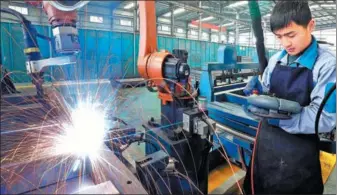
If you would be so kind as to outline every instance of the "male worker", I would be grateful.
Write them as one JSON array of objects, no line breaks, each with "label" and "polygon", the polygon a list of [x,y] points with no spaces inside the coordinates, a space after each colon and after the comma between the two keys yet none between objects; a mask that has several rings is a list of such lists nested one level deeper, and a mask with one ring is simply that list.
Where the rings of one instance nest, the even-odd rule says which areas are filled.
[{"label": "male worker", "polygon": [[[264,119],[260,122],[252,159],[244,183],[244,189],[247,194],[253,193],[258,194],[264,193],[273,194],[280,193],[284,194],[293,193],[300,193],[304,194],[311,193],[323,193],[323,185],[318,151],[317,146],[318,140],[314,128],[315,118],[319,107],[325,94],[336,81],[336,57],[329,50],[318,44],[316,38],[310,34],[314,31],[315,22],[312,18],[308,3],[304,1],[278,1],[275,6],[270,17],[270,24],[271,30],[285,49],[272,56],[263,74],[261,83],[256,79],[252,79],[244,90],[248,96],[253,90],[259,90],[259,93],[268,92],[280,98],[298,102],[303,108],[300,114],[293,114],[289,120],[270,120]],[[336,97],[331,97],[321,116],[319,124],[319,132],[329,132],[335,127]],[[254,88],[248,87],[254,84]]]}]

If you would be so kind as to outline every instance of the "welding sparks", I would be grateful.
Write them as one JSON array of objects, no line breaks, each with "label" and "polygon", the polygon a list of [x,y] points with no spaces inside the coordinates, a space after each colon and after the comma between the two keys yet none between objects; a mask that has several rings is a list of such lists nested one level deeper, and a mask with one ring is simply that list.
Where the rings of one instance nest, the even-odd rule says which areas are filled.
[{"label": "welding sparks", "polygon": [[99,105],[90,103],[79,103],[76,109],[72,110],[71,115],[71,124],[63,123],[64,132],[55,139],[56,143],[55,144],[56,154],[67,154],[76,155],[81,158],[89,157],[90,160],[94,160],[99,154],[100,149],[104,142],[104,138],[106,134],[105,123],[104,117],[105,117],[104,111],[99,109]]}]

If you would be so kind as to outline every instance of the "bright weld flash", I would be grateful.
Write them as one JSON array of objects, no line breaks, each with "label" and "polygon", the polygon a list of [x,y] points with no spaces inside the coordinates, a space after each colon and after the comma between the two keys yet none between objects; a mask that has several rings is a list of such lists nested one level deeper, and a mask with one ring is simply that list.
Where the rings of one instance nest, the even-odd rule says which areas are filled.
[{"label": "bright weld flash", "polygon": [[78,105],[78,107],[72,111],[71,116],[72,124],[64,124],[64,134],[57,138],[56,151],[57,154],[72,154],[82,158],[88,157],[92,160],[97,157],[102,145],[103,145],[105,133],[104,116],[104,112],[97,109],[97,105],[88,103],[83,103]]}]

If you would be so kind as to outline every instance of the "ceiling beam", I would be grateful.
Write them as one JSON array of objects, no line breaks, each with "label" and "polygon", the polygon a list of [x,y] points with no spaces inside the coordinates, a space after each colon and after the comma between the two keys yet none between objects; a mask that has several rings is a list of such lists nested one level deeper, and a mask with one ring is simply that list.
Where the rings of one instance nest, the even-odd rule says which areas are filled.
[{"label": "ceiling beam", "polygon": [[[183,7],[188,10],[197,12],[202,13],[204,13],[210,16],[212,16],[216,18],[225,19],[230,19],[239,23],[247,25],[251,25],[246,21],[238,20],[233,17],[237,14],[234,12],[230,12],[224,11],[223,14],[221,14],[207,10],[197,7],[186,4],[176,1],[167,1],[178,6]],[[231,14],[229,15],[223,15],[225,14]],[[162,3],[164,2],[159,2]]]},{"label": "ceiling beam", "polygon": [[319,7],[326,12],[330,13],[330,16],[336,17],[337,16],[332,14],[332,13],[336,13],[336,9],[334,9],[335,11],[327,9],[323,9],[325,8],[321,7],[321,4],[314,1],[311,1],[314,3],[310,5],[314,5],[313,4],[320,6]]},{"label": "ceiling beam", "polygon": [[159,17],[171,11],[169,7],[164,9],[163,9],[157,12],[156,15],[158,17]]}]

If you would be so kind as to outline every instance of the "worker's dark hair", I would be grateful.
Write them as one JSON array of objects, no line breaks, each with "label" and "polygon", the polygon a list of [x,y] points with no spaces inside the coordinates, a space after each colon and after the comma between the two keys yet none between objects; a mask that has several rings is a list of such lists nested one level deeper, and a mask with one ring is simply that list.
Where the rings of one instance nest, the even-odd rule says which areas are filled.
[{"label": "worker's dark hair", "polygon": [[292,21],[298,25],[300,25],[304,27],[307,27],[312,18],[311,12],[307,1],[299,0],[295,1],[278,1],[273,9],[272,13],[270,17],[270,27],[272,32],[274,32],[277,30],[287,27]]}]

